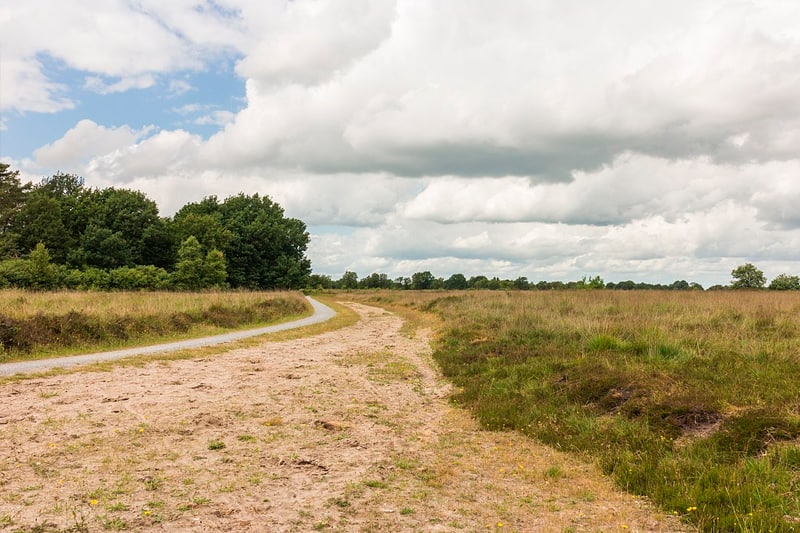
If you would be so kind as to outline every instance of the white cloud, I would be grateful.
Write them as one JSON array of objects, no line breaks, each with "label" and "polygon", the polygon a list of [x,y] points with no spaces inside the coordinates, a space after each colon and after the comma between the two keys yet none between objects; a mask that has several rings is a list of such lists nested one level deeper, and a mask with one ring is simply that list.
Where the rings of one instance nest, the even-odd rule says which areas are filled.
[{"label": "white cloud", "polygon": [[154,128],[148,127],[137,132],[126,126],[115,128],[108,128],[97,124],[89,120],[83,120],[66,132],[64,136],[53,143],[37,149],[34,153],[36,164],[41,167],[56,169],[72,169],[89,163],[94,158],[128,148],[150,132]]},{"label": "white cloud", "polygon": [[210,125],[223,126],[231,122],[235,117],[235,113],[225,110],[215,110],[210,113],[199,117],[194,120],[194,123],[198,125]]},{"label": "white cloud", "polygon": [[157,82],[152,75],[146,74],[141,76],[125,77],[113,82],[109,82],[102,78],[97,76],[90,76],[85,79],[85,88],[94,92],[104,95],[123,92],[133,89],[143,89],[151,87]]},{"label": "white cloud", "polygon": [[256,80],[263,86],[290,84],[314,85],[329,81],[331,77],[340,75],[355,62],[376,48],[384,39],[388,38],[395,4],[394,0],[354,0],[347,2],[323,0],[282,3],[278,9],[273,9],[266,30],[260,33],[261,38],[238,65],[237,70],[242,76]]},{"label": "white cloud", "polygon": [[29,0],[0,6],[0,44],[3,50],[2,108],[21,111],[54,112],[74,105],[69,98],[61,95],[67,88],[52,82],[36,57],[47,56],[72,69],[86,73],[87,86],[104,94],[152,86],[155,74],[186,69],[198,69],[216,56],[235,53],[244,43],[241,33],[241,20],[214,8],[215,2],[200,0],[183,0],[167,2],[144,0],[133,3],[122,0],[65,0],[57,2],[46,0]]},{"label": "white cloud", "polygon": [[139,142],[94,158],[86,167],[86,177],[113,183],[128,183],[138,178],[142,178],[199,173],[204,170],[198,166],[198,153],[202,142],[199,137],[182,130],[161,131]]},{"label": "white cloud", "polygon": [[0,67],[0,110],[24,110],[51,113],[72,108],[76,105],[70,98],[64,95],[67,87],[49,80],[43,75],[39,62],[32,58],[25,58],[10,57],[4,51]]},{"label": "white cloud", "polygon": [[[798,259],[800,130],[800,3],[779,1],[758,3],[700,0],[660,3],[620,0],[585,3],[532,1],[494,4],[460,0],[367,2],[226,0],[125,3],[113,0],[78,9],[70,2],[58,3],[37,34],[16,29],[0,7],[0,39],[15,42],[2,80],[7,109],[53,111],[74,105],[67,90],[46,78],[35,54],[48,54],[83,72],[101,93],[151,84],[181,69],[202,69],[213,59],[239,52],[236,72],[246,80],[246,107],[236,114],[199,104],[176,108],[185,124],[219,125],[220,130],[207,141],[184,130],[135,131],[82,122],[61,139],[35,153],[39,164],[75,164],[92,184],[123,184],[145,190],[167,213],[206,194],[267,193],[294,215],[316,227],[310,253],[316,269],[327,273],[381,270],[397,276],[423,269],[442,275],[454,272],[574,279],[589,274],[647,280],[660,276],[724,282],[736,262],[763,260],[776,270]],[[29,17],[45,0],[32,0],[13,12]],[[169,83],[170,94],[192,89],[178,78]]]}]

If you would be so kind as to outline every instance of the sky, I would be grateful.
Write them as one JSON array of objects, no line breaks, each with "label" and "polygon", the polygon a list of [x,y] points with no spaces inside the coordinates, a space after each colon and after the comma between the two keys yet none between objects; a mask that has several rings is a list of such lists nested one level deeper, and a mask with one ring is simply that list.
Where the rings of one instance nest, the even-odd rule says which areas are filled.
[{"label": "sky", "polygon": [[136,188],[156,202],[163,217],[210,194],[222,199],[239,193],[268,195],[291,216],[305,221],[311,236],[308,251],[314,272],[338,278],[346,271],[406,276],[426,270],[444,279],[455,273],[566,282],[599,275],[606,281],[730,283],[732,268],[750,261],[770,279],[781,273],[800,275],[800,1],[676,0],[669,2],[633,0],[435,0],[1,0],[0,4],[0,158],[34,183],[59,171],[81,175],[89,187]]}]

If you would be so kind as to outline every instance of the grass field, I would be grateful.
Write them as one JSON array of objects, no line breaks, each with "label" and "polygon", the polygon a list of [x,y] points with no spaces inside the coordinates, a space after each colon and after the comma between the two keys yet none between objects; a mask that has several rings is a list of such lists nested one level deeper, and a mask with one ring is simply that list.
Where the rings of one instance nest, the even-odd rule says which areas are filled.
[{"label": "grass field", "polygon": [[486,428],[517,430],[555,447],[592,457],[622,488],[649,497],[668,512],[677,514],[706,531],[800,531],[800,294],[756,292],[668,292],[556,291],[552,292],[378,293],[360,296],[378,303],[437,313],[442,322],[434,353],[445,374],[460,388],[453,400],[471,409]]},{"label": "grass field", "polygon": [[284,321],[311,312],[303,294],[292,292],[112,292],[33,292],[3,289],[0,293],[0,362],[66,354],[89,350],[102,350],[195,336],[211,335],[226,330]]}]

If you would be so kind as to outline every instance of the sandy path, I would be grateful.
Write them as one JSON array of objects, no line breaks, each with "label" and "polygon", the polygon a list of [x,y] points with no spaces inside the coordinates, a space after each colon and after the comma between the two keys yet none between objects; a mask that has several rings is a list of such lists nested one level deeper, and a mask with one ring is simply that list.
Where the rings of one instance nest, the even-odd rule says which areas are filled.
[{"label": "sandy path", "polygon": [[348,303],[363,319],[352,327],[312,337],[235,350],[206,358],[149,363],[139,367],[120,367],[108,372],[81,372],[0,385],[0,531],[231,531],[275,532],[296,531],[679,531],[681,524],[657,513],[644,501],[613,490],[594,468],[513,434],[479,431],[466,413],[447,404],[449,387],[432,368],[425,331],[410,339],[399,332],[402,320],[377,308]]}]

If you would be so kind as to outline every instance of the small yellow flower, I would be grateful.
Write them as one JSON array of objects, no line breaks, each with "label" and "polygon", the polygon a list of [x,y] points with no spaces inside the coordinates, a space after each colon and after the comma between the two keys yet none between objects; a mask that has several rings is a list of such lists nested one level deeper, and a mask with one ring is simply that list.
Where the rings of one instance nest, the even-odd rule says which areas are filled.
[{"label": "small yellow flower", "polygon": [[686,508],[687,512],[692,512],[698,509],[697,508],[696,506],[691,506]]},{"label": "small yellow flower", "polygon": [[143,433],[144,431],[144,429],[140,427],[138,430],[139,433]]},{"label": "small yellow flower", "polygon": [[150,516],[151,512],[150,510],[144,510],[144,513],[142,513],[146,516]]},{"label": "small yellow flower", "polygon": [[503,523],[502,522],[498,522],[497,525],[498,528],[502,528],[503,527]]},{"label": "small yellow flower", "polygon": [[90,505],[95,506],[98,504],[98,500],[97,499],[93,499],[90,501]]}]

